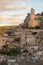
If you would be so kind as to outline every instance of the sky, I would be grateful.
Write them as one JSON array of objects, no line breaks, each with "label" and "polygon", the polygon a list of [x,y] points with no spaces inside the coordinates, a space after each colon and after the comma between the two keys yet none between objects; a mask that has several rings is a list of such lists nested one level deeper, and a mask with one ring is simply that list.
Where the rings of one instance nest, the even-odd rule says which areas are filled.
[{"label": "sky", "polygon": [[30,13],[31,12],[31,8],[34,8],[37,14],[38,13],[39,13],[43,11],[43,0],[0,0],[0,26],[5,26],[9,25],[7,26],[12,25],[18,25],[22,23],[23,23],[24,20],[27,15],[27,13]]}]

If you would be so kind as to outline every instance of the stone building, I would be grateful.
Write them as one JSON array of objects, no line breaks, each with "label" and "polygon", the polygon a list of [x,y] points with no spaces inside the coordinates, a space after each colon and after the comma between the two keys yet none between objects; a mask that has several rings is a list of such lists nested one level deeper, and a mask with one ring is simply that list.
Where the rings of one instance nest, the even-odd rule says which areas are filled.
[{"label": "stone building", "polygon": [[[30,14],[29,12],[25,19],[23,25],[24,28],[33,28],[38,27],[43,28],[43,26],[40,25],[43,25],[42,23],[43,23],[43,21],[43,20],[41,20],[39,19],[43,17],[39,14],[35,14],[35,11],[32,7],[31,12]],[[42,21],[42,22],[41,22],[41,21]]]}]

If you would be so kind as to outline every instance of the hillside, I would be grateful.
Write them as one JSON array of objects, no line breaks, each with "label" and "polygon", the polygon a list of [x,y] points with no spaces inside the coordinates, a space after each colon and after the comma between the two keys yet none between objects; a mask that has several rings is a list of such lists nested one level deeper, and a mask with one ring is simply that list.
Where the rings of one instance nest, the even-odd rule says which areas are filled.
[{"label": "hillside", "polygon": [[5,34],[3,33],[7,32],[8,29],[17,28],[20,26],[3,26],[1,27],[0,28],[0,34]]}]

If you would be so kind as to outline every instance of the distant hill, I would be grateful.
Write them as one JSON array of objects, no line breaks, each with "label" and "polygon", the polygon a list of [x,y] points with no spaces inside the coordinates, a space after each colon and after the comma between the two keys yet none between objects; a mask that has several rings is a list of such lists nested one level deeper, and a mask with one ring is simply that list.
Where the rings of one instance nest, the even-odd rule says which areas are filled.
[{"label": "distant hill", "polygon": [[0,29],[0,34],[3,34],[9,30],[7,29],[19,28],[19,26],[1,26]]}]

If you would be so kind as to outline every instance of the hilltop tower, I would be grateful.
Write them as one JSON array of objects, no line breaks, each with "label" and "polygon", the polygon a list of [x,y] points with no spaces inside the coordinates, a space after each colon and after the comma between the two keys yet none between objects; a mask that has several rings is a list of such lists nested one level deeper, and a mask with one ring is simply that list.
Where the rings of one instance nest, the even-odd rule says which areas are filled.
[{"label": "hilltop tower", "polygon": [[33,28],[38,25],[38,21],[35,14],[35,11],[32,7],[30,17],[29,27],[33,27]]},{"label": "hilltop tower", "polygon": [[35,11],[32,7],[31,9],[31,14],[34,14],[35,16]]},{"label": "hilltop tower", "polygon": [[31,9],[31,13],[28,15],[26,17],[24,21],[24,28],[36,28],[34,27],[39,26],[39,22],[38,18],[35,13],[35,11],[32,7]]},{"label": "hilltop tower", "polygon": [[30,17],[30,22],[33,22],[35,18],[35,11],[32,7]]}]

